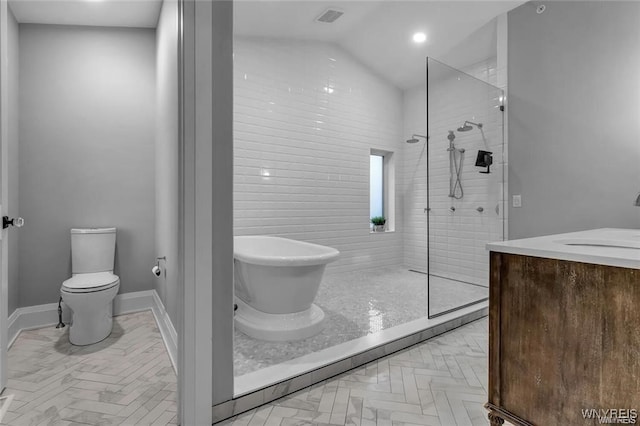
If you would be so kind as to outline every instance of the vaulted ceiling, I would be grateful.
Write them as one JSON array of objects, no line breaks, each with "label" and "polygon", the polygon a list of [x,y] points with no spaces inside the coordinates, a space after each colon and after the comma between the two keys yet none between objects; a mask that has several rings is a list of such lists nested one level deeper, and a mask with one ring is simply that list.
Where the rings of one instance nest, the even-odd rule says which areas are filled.
[{"label": "vaulted ceiling", "polygon": [[[337,43],[369,67],[398,87],[404,89],[415,86],[424,82],[425,57],[430,56],[456,67],[462,67],[496,55],[496,28],[494,18],[525,2],[523,1],[487,1],[483,0],[413,1],[395,0],[373,1],[236,1],[234,8],[234,32],[239,35],[325,41]],[[345,13],[333,23],[329,24],[314,21],[327,9],[337,9]],[[427,33],[427,41],[421,45],[414,44],[411,36],[418,31]]]},{"label": "vaulted ceiling", "polygon": [[[463,67],[495,55],[496,47],[496,28],[494,18],[525,2],[521,0],[488,1],[484,0],[448,0],[442,1],[420,0],[339,0],[333,1],[293,0],[235,0],[234,5],[234,33],[243,36],[268,37],[331,42],[339,45],[391,83],[402,89],[416,86],[424,82],[425,57],[430,56],[456,67]],[[162,0],[9,0],[10,7],[20,23],[142,27],[156,27]],[[332,24],[318,23],[315,19],[328,9],[337,9],[345,13]],[[412,42],[412,35],[419,31],[427,33],[427,41],[419,45]]]}]

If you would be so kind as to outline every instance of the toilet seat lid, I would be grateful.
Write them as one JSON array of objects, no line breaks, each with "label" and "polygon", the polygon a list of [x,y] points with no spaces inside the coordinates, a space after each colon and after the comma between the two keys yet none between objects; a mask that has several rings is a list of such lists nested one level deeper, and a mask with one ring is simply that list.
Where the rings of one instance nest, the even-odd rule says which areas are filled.
[{"label": "toilet seat lid", "polygon": [[62,285],[63,290],[70,292],[91,292],[109,289],[120,283],[119,282],[119,277],[110,272],[99,272],[97,273],[87,273],[77,274],[69,279],[64,281]]}]

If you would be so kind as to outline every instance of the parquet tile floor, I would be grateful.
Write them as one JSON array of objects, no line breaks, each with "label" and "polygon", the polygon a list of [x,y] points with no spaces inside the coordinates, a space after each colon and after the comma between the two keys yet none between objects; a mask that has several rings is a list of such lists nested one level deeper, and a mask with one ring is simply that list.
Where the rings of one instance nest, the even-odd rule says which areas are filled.
[{"label": "parquet tile floor", "polygon": [[352,425],[363,426],[399,426],[424,425],[465,426],[488,425],[486,411],[483,406],[487,399],[487,373],[488,321],[484,318],[420,344],[370,363],[362,367],[305,389],[218,424],[228,426]]},{"label": "parquet tile floor", "polygon": [[[152,314],[148,311],[114,317],[114,331],[110,337],[95,345],[80,348],[70,345],[67,338],[68,328],[57,330],[52,327],[22,332],[9,351],[9,385],[4,394],[14,394],[14,399],[3,421],[2,425],[157,425],[176,424],[176,378]],[[248,426],[333,425],[384,426],[439,425],[445,426],[488,425],[483,404],[486,400],[487,384],[487,322],[484,318],[405,350],[378,360],[223,422],[218,425]]]},{"label": "parquet tile floor", "polygon": [[27,425],[163,425],[177,424],[177,379],[152,313],[146,311],[114,317],[113,332],[108,338],[96,344],[87,346],[72,346],[68,340],[68,326],[62,329],[51,327],[21,332],[8,352],[8,386],[3,395],[13,394],[14,398],[3,420],[2,425],[20,426]]}]

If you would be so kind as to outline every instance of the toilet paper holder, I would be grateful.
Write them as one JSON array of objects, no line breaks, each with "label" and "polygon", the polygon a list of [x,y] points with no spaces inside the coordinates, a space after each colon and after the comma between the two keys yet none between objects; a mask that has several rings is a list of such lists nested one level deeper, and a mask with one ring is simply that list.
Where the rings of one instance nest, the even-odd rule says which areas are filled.
[{"label": "toilet paper holder", "polygon": [[[163,271],[163,269],[160,265],[160,261],[165,261],[166,263],[166,256],[161,256],[163,257],[156,257],[156,263],[154,267],[152,268],[152,272],[156,277],[160,277]],[[166,278],[166,266],[164,269],[164,274]]]}]

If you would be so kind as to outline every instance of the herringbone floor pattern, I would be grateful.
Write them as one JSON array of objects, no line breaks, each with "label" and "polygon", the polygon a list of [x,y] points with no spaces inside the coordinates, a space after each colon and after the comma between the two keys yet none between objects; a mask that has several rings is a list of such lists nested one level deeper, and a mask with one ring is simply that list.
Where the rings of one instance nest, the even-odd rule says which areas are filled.
[{"label": "herringbone floor pattern", "polygon": [[151,311],[115,316],[112,334],[105,340],[96,344],[82,347],[71,345],[68,340],[68,326],[61,330],[50,327],[22,332],[11,347],[8,356],[9,375],[8,386],[4,393],[15,395],[2,424],[11,426],[34,425],[162,425],[177,423],[176,409],[177,391],[176,377]]},{"label": "herringbone floor pattern", "polygon": [[[86,347],[76,347],[68,344],[68,329],[58,330],[51,327],[21,333],[9,352],[9,385],[5,393],[16,395],[2,425],[155,425],[176,424],[176,379],[154,319],[150,311],[115,317],[113,334],[105,341]],[[487,356],[487,319],[482,319],[419,345],[370,363],[365,366],[238,416],[220,424],[237,426],[308,425],[408,426],[413,425],[487,425],[486,413],[482,406],[486,400]]]},{"label": "herringbone floor pattern", "polygon": [[487,425],[486,412],[483,406],[487,398],[487,368],[488,322],[485,318],[403,351],[370,363],[363,367],[305,389],[297,393],[238,416],[220,424],[238,426],[342,425],[375,426],[433,425],[452,426]]}]

